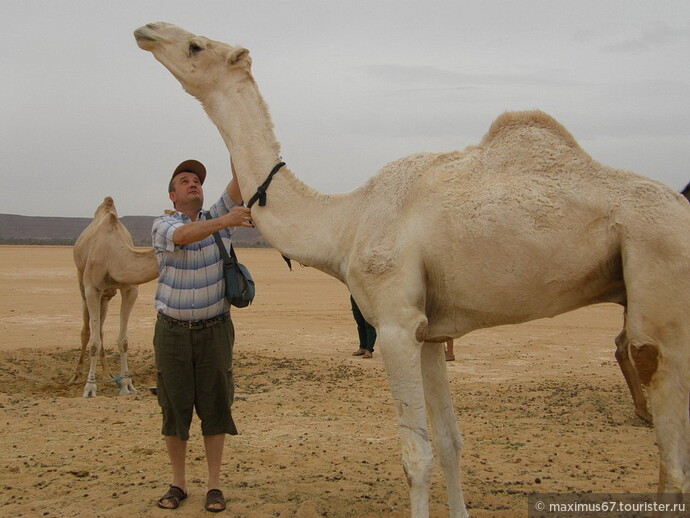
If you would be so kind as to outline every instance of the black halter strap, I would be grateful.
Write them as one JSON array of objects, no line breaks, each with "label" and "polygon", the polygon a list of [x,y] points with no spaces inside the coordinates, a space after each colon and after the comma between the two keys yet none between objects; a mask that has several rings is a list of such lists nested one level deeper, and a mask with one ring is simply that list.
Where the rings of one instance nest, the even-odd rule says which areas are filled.
[{"label": "black halter strap", "polygon": [[247,204],[247,207],[251,208],[255,204],[258,199],[259,203],[259,206],[266,206],[266,191],[270,184],[275,174],[286,164],[284,162],[280,162],[275,165],[263,183],[258,187],[256,192],[250,199]]},{"label": "black halter strap", "polygon": [[[273,168],[263,183],[258,187],[256,192],[245,205],[250,208],[258,201],[260,206],[266,206],[266,191],[275,175],[282,167],[286,165],[284,162],[278,162]],[[292,270],[291,261],[289,258],[281,254],[282,257],[287,264],[290,270]]]}]

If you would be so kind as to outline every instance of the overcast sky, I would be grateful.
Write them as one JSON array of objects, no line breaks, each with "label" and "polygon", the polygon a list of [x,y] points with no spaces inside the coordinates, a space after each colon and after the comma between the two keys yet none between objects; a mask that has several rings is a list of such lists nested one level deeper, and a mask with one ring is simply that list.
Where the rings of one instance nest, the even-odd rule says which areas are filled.
[{"label": "overcast sky", "polygon": [[165,188],[173,168],[184,159],[194,157],[206,163],[210,174],[205,186],[207,204],[219,194],[229,178],[228,150],[202,108],[153,57],[136,46],[132,33],[139,26],[156,21],[169,21],[197,34],[249,49],[253,60],[253,74],[270,109],[284,160],[298,177],[321,192],[345,192],[357,187],[389,161],[420,151],[452,151],[477,143],[497,116],[507,110],[542,109],[559,120],[597,161],[659,179],[679,191],[690,179],[690,1],[604,0],[419,1],[233,0],[214,1],[135,0],[0,0],[0,117],[1,168],[0,213],[90,217],[105,196],[113,196],[120,215],[157,215],[170,205]]}]

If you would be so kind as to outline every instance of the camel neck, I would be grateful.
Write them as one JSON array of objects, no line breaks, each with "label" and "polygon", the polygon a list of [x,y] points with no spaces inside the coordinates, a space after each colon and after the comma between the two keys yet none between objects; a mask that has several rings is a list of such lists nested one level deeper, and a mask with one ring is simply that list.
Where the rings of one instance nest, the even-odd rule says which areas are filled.
[{"label": "camel neck", "polygon": [[[266,202],[264,207],[257,203],[252,207],[252,217],[263,237],[284,255],[305,265],[314,267],[337,278],[343,279],[345,268],[344,262],[347,254],[340,250],[346,240],[342,236],[347,235],[350,218],[342,212],[347,210],[346,195],[324,195],[309,187],[296,178],[286,165],[273,178],[271,185],[266,191]],[[218,128],[231,154],[240,188],[244,198],[248,200],[265,181],[270,171],[280,162],[280,147],[275,137],[269,113],[253,80],[247,80],[233,88],[229,88],[210,99],[205,99],[202,104],[209,116]]]}]

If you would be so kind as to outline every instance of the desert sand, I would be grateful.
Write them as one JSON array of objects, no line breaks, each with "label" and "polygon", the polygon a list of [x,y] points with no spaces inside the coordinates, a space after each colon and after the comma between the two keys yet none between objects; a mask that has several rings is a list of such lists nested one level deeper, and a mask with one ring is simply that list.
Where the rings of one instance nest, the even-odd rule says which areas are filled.
[{"label": "desert sand", "polygon": [[[380,352],[370,360],[350,356],[358,346],[346,288],[337,281],[315,270],[295,265],[291,273],[275,250],[239,249],[240,260],[250,268],[258,286],[254,305],[231,312],[236,328],[235,362],[236,398],[233,412],[241,434],[227,439],[223,473],[228,510],[219,516],[250,517],[409,517],[407,487],[401,464],[397,429]],[[203,509],[206,473],[198,422],[194,422],[189,447],[188,479],[190,495],[177,512],[156,509],[155,502],[169,484],[169,470],[161,436],[158,404],[146,388],[155,384],[151,339],[155,315],[152,304],[156,281],[143,285],[130,322],[130,368],[138,395],[120,396],[114,382],[101,378],[96,398],[82,399],[83,383],[67,385],[78,360],[81,308],[71,247],[0,247],[0,490],[0,516],[119,517],[210,516]],[[534,492],[655,492],[658,461],[653,430],[638,419],[614,356],[614,339],[622,324],[622,308],[612,305],[598,305],[550,319],[474,332],[455,341],[456,361],[447,363],[455,410],[465,442],[462,458],[463,486],[470,514],[478,518],[527,516],[527,495]],[[115,342],[119,310],[119,295],[111,303],[104,339],[112,367],[118,366]],[[447,516],[443,479],[436,468],[431,495],[431,516]]]}]

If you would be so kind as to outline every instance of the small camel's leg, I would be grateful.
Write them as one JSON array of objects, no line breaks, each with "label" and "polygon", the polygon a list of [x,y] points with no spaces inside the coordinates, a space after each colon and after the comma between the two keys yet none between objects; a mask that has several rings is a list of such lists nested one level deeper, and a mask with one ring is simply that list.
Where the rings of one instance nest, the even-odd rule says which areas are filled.
[{"label": "small camel's leg", "polygon": [[414,331],[394,325],[382,325],[377,331],[377,339],[387,373],[398,421],[404,469],[410,490],[412,518],[427,518],[429,514],[428,504],[431,476],[433,468],[433,454],[427,429],[425,404],[421,366],[421,354],[422,344],[414,339]]},{"label": "small camel's leg", "polygon": [[114,376],[108,364],[104,344],[104,327],[106,318],[108,313],[109,303],[111,299],[116,295],[116,289],[108,288],[102,293],[100,311],[100,343],[101,345],[99,355],[103,372],[103,377],[108,380],[113,380]]},{"label": "small camel's leg", "polygon": [[448,381],[444,347],[443,343],[425,343],[422,349],[422,369],[425,398],[431,421],[433,443],[438,454],[448,493],[449,511],[450,518],[469,518],[461,489],[460,468],[460,456],[463,443],[454,412]]},{"label": "small camel's leg", "polygon": [[121,297],[120,326],[119,335],[117,339],[117,343],[120,355],[120,395],[125,395],[137,393],[137,391],[133,386],[128,367],[128,323],[130,316],[138,295],[138,286],[135,285],[120,289]]},{"label": "small camel's leg", "polygon": [[682,350],[675,356],[668,354],[666,358],[656,347],[648,345],[631,348],[631,355],[642,382],[647,388],[654,422],[657,441],[660,452],[660,470],[659,493],[690,493],[690,418],[687,407],[690,396],[690,358],[685,357]]},{"label": "small camel's leg", "polygon": [[643,420],[650,423],[652,422],[652,417],[647,408],[647,403],[638,374],[630,360],[629,349],[629,345],[624,328],[616,338],[615,342],[617,347],[615,353],[615,357],[623,374],[632,397],[635,409],[635,413]]},{"label": "small camel's leg", "polygon": [[85,287],[85,298],[89,313],[90,335],[88,346],[90,358],[90,367],[83,393],[83,397],[95,397],[97,389],[96,382],[96,368],[98,356],[101,354],[102,346],[102,326],[101,311],[103,306],[101,291],[93,287]]},{"label": "small camel's leg", "polygon": [[87,344],[90,338],[90,332],[89,313],[85,298],[84,288],[80,281],[80,290],[82,301],[82,317],[83,319],[80,337],[81,341],[81,350],[80,355],[74,375],[68,382],[70,384],[78,382],[82,374],[84,361],[86,354]]}]

